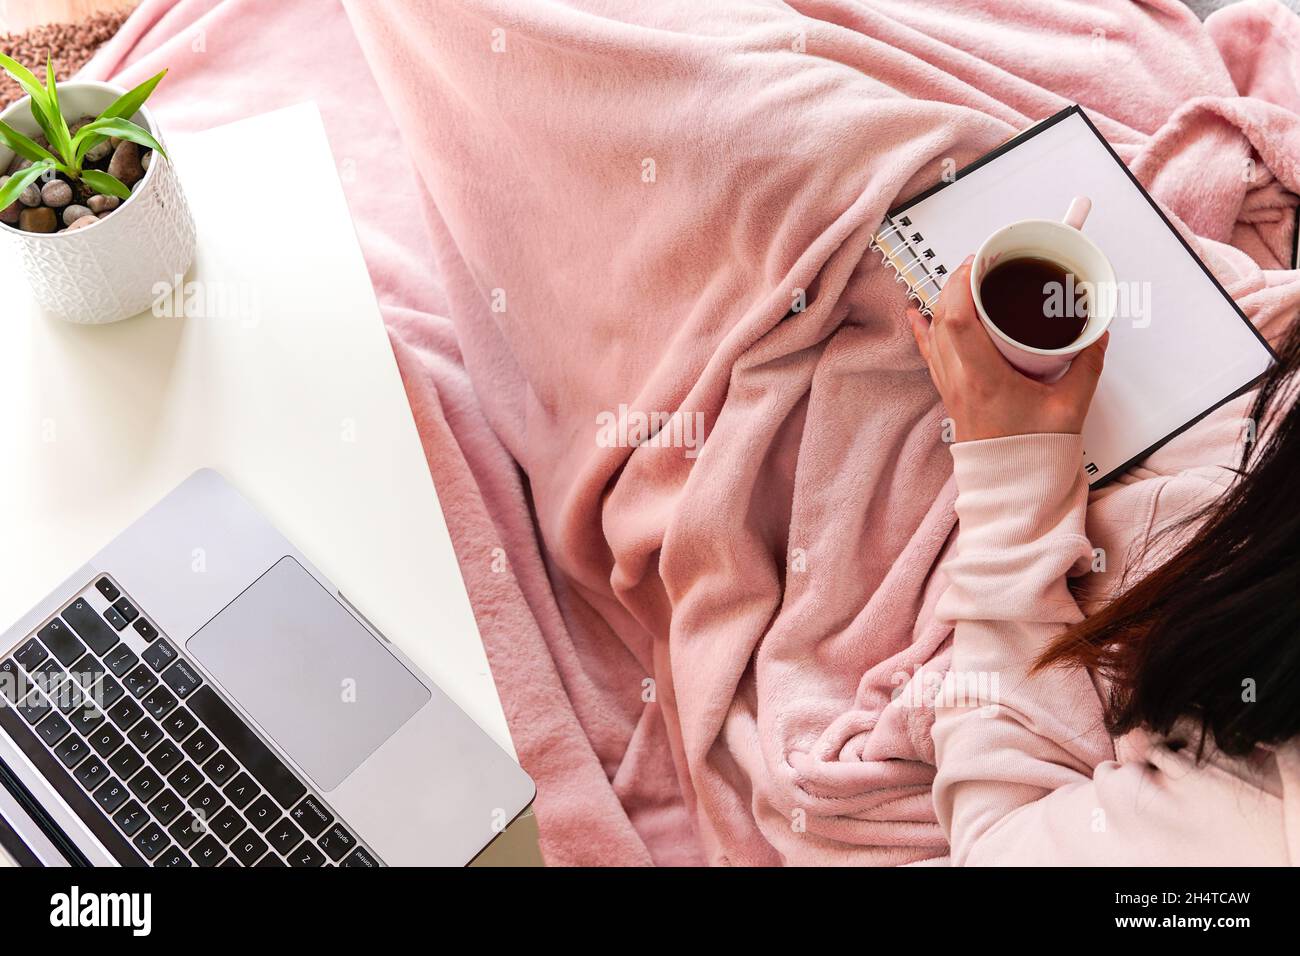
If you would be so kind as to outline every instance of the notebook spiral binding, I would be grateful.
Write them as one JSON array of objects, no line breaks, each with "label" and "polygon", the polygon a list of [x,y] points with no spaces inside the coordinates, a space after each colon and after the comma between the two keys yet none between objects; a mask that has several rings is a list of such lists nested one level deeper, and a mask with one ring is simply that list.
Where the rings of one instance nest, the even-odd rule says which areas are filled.
[{"label": "notebook spiral binding", "polygon": [[884,264],[893,269],[897,280],[908,289],[908,298],[917,303],[920,311],[927,316],[931,315],[932,307],[939,297],[948,270],[943,264],[933,262],[935,253],[925,245],[924,237],[919,231],[910,235],[905,231],[912,226],[911,220],[905,215],[895,219],[887,217],[872,240],[871,247],[880,252]]}]

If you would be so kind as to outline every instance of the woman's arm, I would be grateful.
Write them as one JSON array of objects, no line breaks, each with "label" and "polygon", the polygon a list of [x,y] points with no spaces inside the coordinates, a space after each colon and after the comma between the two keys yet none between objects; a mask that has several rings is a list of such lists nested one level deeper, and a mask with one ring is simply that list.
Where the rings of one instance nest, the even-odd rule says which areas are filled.
[{"label": "woman's arm", "polygon": [[1029,381],[1005,363],[977,322],[964,268],[953,275],[932,327],[913,314],[914,333],[952,418],[958,443],[953,446],[959,528],[955,555],[943,567],[951,583],[937,610],[955,625],[952,673],[937,706],[934,730],[938,768],[934,791],[938,817],[950,840],[955,863],[1037,864],[1284,863],[1280,801],[1236,776],[1150,741],[1124,761],[1114,761],[1104,732],[1100,703],[1086,671],[1060,668],[1030,673],[1037,656],[1063,629],[1083,616],[1065,583],[1068,572],[1087,570],[1093,554],[1084,530],[1087,490],[1082,474],[1081,426],[1100,370],[1103,346],[1081,356],[1065,379],[1052,387]]},{"label": "woman's arm", "polygon": [[1285,864],[1280,802],[1236,776],[1210,765],[1201,766],[1155,741],[1126,761],[1115,761],[1105,744],[1098,698],[1084,670],[1055,668],[1031,675],[1032,663],[1049,641],[1082,616],[1066,585],[1066,573],[1088,567],[1093,554],[1083,531],[1087,491],[1080,473],[1081,441],[1078,435],[1040,434],[954,444],[960,527],[955,556],[944,566],[951,585],[939,602],[939,614],[955,622],[951,693],[940,699],[934,729],[938,767],[934,793],[938,818],[950,840],[953,861],[960,864],[1149,865]]}]

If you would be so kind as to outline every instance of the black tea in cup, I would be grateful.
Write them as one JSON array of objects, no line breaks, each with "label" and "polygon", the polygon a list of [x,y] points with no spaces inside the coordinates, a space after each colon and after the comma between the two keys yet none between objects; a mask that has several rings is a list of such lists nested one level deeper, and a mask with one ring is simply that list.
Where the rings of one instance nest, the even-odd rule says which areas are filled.
[{"label": "black tea in cup", "polygon": [[1088,299],[1076,287],[1073,276],[1058,263],[1042,257],[1020,256],[998,262],[984,275],[979,287],[982,304],[989,320],[1011,339],[1023,345],[1046,350],[1065,348],[1078,339],[1088,321]]}]

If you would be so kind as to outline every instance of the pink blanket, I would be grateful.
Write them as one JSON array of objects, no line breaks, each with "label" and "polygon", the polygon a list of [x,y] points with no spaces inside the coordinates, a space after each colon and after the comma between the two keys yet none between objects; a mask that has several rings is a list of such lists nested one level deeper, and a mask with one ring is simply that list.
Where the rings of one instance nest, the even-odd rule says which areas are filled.
[{"label": "pink blanket", "polygon": [[[516,738],[543,791],[538,810],[551,860],[568,862],[903,863],[941,856],[946,848],[931,811],[930,710],[898,691],[927,660],[941,668],[947,632],[929,613],[942,578],[932,573],[953,525],[950,466],[934,394],[903,321],[900,292],[866,247],[887,206],[1072,101],[1082,102],[1124,157],[1189,229],[1277,264],[1288,231],[1280,225],[1297,177],[1296,20],[1275,4],[1251,4],[1223,15],[1207,30],[1178,3],[731,1],[638,3],[382,0],[347,4],[432,200],[437,248],[468,369],[487,418],[525,474],[567,629],[538,647],[515,635],[496,675],[507,697],[525,702]],[[612,441],[604,428],[626,410],[659,417],[660,442]],[[1244,294],[1267,285],[1254,262],[1226,250],[1215,262]],[[1262,321],[1297,300],[1292,283],[1251,306]],[[584,800],[613,790],[626,817],[593,819]],[[706,441],[694,449],[668,415],[702,422]],[[606,778],[592,783],[588,755],[595,754]]]},{"label": "pink blanket", "polygon": [[[899,690],[926,663],[942,669],[947,632],[930,615],[943,576],[933,573],[954,521],[940,410],[904,323],[900,293],[866,249],[886,207],[1070,102],[1082,102],[1125,159],[1187,229],[1254,319],[1270,333],[1300,300],[1300,283],[1276,268],[1286,249],[1300,143],[1295,94],[1300,28],[1276,3],[1245,3],[1202,26],[1179,4],[717,0],[655,3],[367,0],[347,8],[422,181],[418,189],[345,24],[313,4],[149,0],[89,71],[133,81],[166,64],[175,71],[158,95],[164,124],[198,127],[312,96],[320,100],[367,254],[521,756],[538,781],[543,848],[550,863],[904,863],[945,854],[930,804],[930,711]],[[427,212],[431,246],[416,216]]]}]

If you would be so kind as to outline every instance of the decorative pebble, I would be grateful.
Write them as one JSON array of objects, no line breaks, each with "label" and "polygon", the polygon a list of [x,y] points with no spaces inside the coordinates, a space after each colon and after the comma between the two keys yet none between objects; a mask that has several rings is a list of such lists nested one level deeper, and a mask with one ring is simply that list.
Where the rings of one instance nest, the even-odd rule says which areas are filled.
[{"label": "decorative pebble", "polygon": [[41,187],[40,196],[45,205],[56,208],[61,208],[68,205],[72,201],[73,195],[72,188],[68,183],[58,179],[54,179],[46,183]]},{"label": "decorative pebble", "polygon": [[92,215],[87,215],[76,220],[67,227],[67,231],[74,231],[93,224],[99,221],[98,218]]},{"label": "decorative pebble", "polygon": [[109,156],[113,149],[112,145],[108,139],[104,139],[88,150],[85,156],[86,160],[92,163],[96,163],[100,162]]},{"label": "decorative pebble", "polygon": [[91,195],[87,203],[91,212],[98,215],[113,210],[119,205],[121,201],[119,197],[101,194]]},{"label": "decorative pebble", "polygon": [[145,152],[141,160],[141,166],[146,171],[150,168],[151,160],[152,162],[153,151],[151,150]]},{"label": "decorative pebble", "polygon": [[144,176],[144,170],[141,164],[139,147],[135,143],[128,141],[122,141],[115,147],[107,172],[129,187],[138,182]]},{"label": "decorative pebble", "polygon": [[94,215],[93,210],[85,206],[77,204],[73,204],[67,206],[62,213],[62,221],[65,226],[71,226],[76,220]]},{"label": "decorative pebble", "polygon": [[14,174],[28,167],[32,164],[31,160],[19,156],[15,156],[8,169],[8,174]]},{"label": "decorative pebble", "polygon": [[31,207],[36,207],[40,205],[41,201],[41,194],[40,189],[35,182],[28,185],[20,195],[19,200],[24,206]]},{"label": "decorative pebble", "polygon": [[116,137],[110,137],[108,141],[113,149],[117,150],[115,149],[125,141],[121,139]]},{"label": "decorative pebble", "polygon": [[24,231],[36,233],[54,233],[58,227],[58,222],[55,210],[45,207],[25,209],[21,211],[19,221],[19,228]]}]

